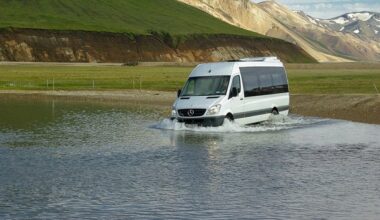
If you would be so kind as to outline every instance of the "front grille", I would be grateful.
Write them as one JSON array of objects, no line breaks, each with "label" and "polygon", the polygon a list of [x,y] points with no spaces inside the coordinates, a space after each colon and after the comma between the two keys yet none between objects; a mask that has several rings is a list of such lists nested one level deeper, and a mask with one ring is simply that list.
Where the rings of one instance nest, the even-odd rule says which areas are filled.
[{"label": "front grille", "polygon": [[213,118],[195,118],[197,119],[191,118],[182,118],[178,119],[178,122],[183,123],[184,123],[187,125],[192,125],[208,127],[212,126],[213,127],[220,126],[222,125],[224,121],[224,117],[217,117]]},{"label": "front grille", "polygon": [[183,117],[196,117],[203,116],[205,114],[206,110],[207,109],[180,109],[179,111],[178,109],[178,114]]}]

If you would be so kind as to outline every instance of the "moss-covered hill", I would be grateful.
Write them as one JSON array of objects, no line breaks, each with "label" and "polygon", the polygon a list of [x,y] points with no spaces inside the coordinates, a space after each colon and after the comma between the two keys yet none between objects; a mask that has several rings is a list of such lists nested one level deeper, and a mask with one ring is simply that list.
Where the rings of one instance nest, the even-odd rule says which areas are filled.
[{"label": "moss-covered hill", "polygon": [[143,34],[149,33],[153,31],[170,33],[172,35],[203,34],[229,34],[255,36],[259,36],[258,34],[235,27],[219,20],[197,9],[174,0],[0,0],[0,27],[32,28],[37,29],[72,30],[97,31],[108,32]]}]

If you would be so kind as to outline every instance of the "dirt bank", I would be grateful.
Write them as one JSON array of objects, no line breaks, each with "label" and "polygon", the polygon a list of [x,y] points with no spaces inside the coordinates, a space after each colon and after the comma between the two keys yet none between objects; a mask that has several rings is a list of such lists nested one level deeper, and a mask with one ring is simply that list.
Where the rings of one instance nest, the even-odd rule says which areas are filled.
[{"label": "dirt bank", "polygon": [[100,32],[76,31],[64,31],[29,29],[0,29],[0,61],[48,62],[98,62],[105,63],[151,62],[205,62],[235,59],[243,57],[260,56],[267,56],[274,55],[279,57],[285,62],[317,62],[301,48],[293,44],[277,39],[262,37],[251,37],[219,34],[217,35],[200,35],[172,36],[166,34],[154,33],[150,35],[142,35]]},{"label": "dirt bank", "polygon": [[[380,124],[380,95],[354,95],[291,95],[291,113],[300,115],[339,119],[375,124]],[[30,99],[47,98],[52,97],[65,100],[86,100],[118,103],[123,102],[134,103],[142,105],[154,105],[167,108],[169,114],[171,104],[175,99],[175,93],[171,92],[153,91],[145,91],[130,90],[126,91],[0,91],[1,98],[8,97],[12,98],[26,96]]]},{"label": "dirt bank", "polygon": [[354,95],[291,95],[291,112],[297,114],[308,116],[315,116],[320,117],[340,119],[374,124],[380,124],[380,95],[358,95],[352,94]]}]

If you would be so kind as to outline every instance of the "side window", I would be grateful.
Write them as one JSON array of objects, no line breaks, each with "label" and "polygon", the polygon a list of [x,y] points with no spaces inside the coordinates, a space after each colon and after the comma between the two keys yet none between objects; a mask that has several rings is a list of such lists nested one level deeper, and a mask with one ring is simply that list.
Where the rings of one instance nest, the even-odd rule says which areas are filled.
[{"label": "side window", "polygon": [[237,88],[239,94],[241,91],[241,87],[240,76],[236,76],[233,78],[232,87],[233,88]]},{"label": "side window", "polygon": [[264,72],[259,75],[260,86],[261,92],[260,90],[260,95],[264,95],[271,94],[273,93],[272,85],[273,87],[271,75]]},{"label": "side window", "polygon": [[271,74],[273,83],[274,91],[274,93],[281,93],[288,92],[288,88],[286,74],[284,69],[282,68],[277,68],[276,71],[275,71]]},{"label": "side window", "polygon": [[279,73],[276,72],[271,74],[273,83],[273,86],[279,86],[284,84],[284,81],[282,75]]},{"label": "side window", "polygon": [[240,70],[243,82],[244,89],[244,93],[245,97],[249,97],[259,95],[260,93],[260,91],[259,86],[260,88],[258,76],[254,71],[254,68],[248,68],[250,67],[246,68],[240,68]]},{"label": "side window", "polygon": [[272,80],[270,75],[265,73],[263,73],[259,75],[260,86],[261,88],[265,88],[272,87],[273,83],[272,85]]},{"label": "side window", "polygon": [[288,87],[286,75],[284,68],[280,67],[241,67],[240,70],[244,87],[244,91],[245,97],[273,94],[279,93],[288,92]]},{"label": "side window", "polygon": [[230,97],[231,99],[232,89],[235,88],[236,88],[238,92],[239,95],[241,91],[241,87],[240,76],[235,76],[233,79],[232,84],[230,90]]}]

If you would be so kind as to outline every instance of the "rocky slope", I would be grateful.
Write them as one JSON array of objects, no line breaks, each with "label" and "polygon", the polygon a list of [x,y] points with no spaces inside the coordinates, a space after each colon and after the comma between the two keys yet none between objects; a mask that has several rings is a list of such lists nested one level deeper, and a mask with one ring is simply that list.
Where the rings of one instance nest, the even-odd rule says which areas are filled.
[{"label": "rocky slope", "polygon": [[256,4],[248,0],[178,0],[198,8],[222,20],[234,25],[263,34],[268,36],[280,38],[298,45],[319,61],[322,62],[338,62],[352,60],[380,60],[380,46],[379,42],[372,39],[363,38],[359,37],[355,34],[342,32],[333,28],[328,25],[317,22],[318,20],[311,17],[301,12],[295,12],[274,1],[268,1]]},{"label": "rocky slope", "polygon": [[331,19],[327,19],[316,21],[321,24],[327,26],[327,27],[339,32],[356,35],[357,36],[364,40],[372,40],[380,42],[380,13],[370,12],[354,12],[348,13]]},{"label": "rocky slope", "polygon": [[198,62],[215,61],[235,59],[243,57],[260,56],[277,56],[285,62],[315,62],[314,59],[298,46],[277,39],[219,34],[207,35],[188,35],[176,37],[167,34],[137,35],[100,32],[70,31],[61,31],[30,29],[0,29],[0,61],[21,61],[44,62],[115,62],[122,63],[140,61],[185,62]]}]

